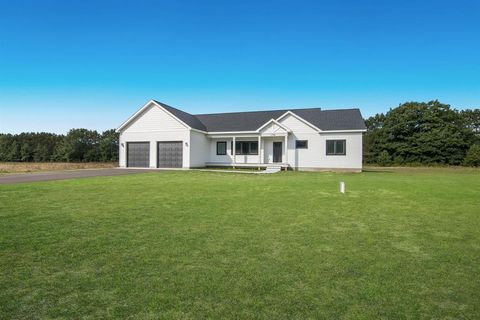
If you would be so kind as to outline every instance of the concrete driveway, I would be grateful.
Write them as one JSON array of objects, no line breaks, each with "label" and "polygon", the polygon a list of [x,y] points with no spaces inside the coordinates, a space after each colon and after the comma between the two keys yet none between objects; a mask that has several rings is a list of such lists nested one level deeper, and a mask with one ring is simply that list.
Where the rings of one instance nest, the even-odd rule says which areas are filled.
[{"label": "concrete driveway", "polygon": [[59,180],[78,178],[105,176],[112,176],[129,174],[142,173],[152,171],[147,169],[129,169],[107,168],[105,169],[85,169],[61,171],[40,172],[28,173],[0,175],[0,184],[4,184],[21,183],[42,181]]}]

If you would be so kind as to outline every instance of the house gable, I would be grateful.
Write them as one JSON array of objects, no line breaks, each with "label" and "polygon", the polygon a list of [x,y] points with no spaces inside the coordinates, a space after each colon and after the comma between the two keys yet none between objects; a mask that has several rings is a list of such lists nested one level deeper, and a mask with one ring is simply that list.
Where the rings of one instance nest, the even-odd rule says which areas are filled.
[{"label": "house gable", "polygon": [[117,131],[126,132],[140,132],[163,131],[177,131],[190,129],[185,124],[163,108],[152,102],[143,107],[133,116],[117,129]]},{"label": "house gable", "polygon": [[286,127],[275,120],[271,118],[271,120],[258,129],[258,130],[261,134],[262,135],[267,136],[265,135],[270,135],[274,136],[275,135],[288,133],[290,130]]},{"label": "house gable", "polygon": [[318,129],[314,128],[314,126],[309,124],[305,121],[297,116],[291,113],[287,114],[286,114],[279,118],[279,123],[289,128],[292,132],[297,133],[318,133],[319,131]]}]

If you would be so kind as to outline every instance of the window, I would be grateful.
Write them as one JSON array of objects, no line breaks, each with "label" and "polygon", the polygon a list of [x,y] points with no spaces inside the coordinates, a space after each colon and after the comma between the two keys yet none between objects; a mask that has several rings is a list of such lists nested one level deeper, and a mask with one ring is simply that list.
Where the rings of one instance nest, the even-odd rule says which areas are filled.
[{"label": "window", "polygon": [[238,155],[258,155],[258,141],[237,141],[235,145],[235,154]]},{"label": "window", "polygon": [[326,140],[326,155],[345,155],[346,153],[346,140]]},{"label": "window", "polygon": [[217,145],[216,154],[219,155],[226,155],[227,149],[227,143],[224,141],[219,141],[218,143],[217,141]]},{"label": "window", "polygon": [[254,142],[250,144],[249,154],[254,154],[258,155],[258,142]]},{"label": "window", "polygon": [[295,148],[298,149],[308,149],[308,140],[296,140]]}]

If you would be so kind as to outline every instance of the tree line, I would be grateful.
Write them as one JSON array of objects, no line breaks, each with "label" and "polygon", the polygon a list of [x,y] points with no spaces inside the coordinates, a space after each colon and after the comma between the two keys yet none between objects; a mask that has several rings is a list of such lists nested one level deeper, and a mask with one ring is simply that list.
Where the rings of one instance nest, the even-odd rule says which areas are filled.
[{"label": "tree line", "polygon": [[44,132],[38,133],[0,134],[0,161],[41,162],[105,162],[118,161],[118,144],[119,136],[114,129],[108,130],[101,133],[94,130],[82,129],[71,129],[66,135],[49,133]]},{"label": "tree line", "polygon": [[367,163],[383,165],[430,165],[434,164],[447,165],[457,165],[480,166],[480,109],[468,109],[459,111],[437,101],[428,102],[408,102],[390,110],[386,113],[380,113],[366,119],[367,132],[364,137],[364,161]]},{"label": "tree line", "polygon": [[[470,109],[459,111],[437,101],[428,102],[407,102],[385,113],[379,113],[365,120],[367,131],[363,139],[364,161],[369,164],[388,165],[457,165],[480,166],[480,109]],[[40,133],[0,134],[0,161],[45,162],[53,161],[64,162],[101,162],[118,161],[118,145],[119,137],[113,128],[102,133],[85,129],[72,129],[65,135],[60,135],[44,132]]]}]

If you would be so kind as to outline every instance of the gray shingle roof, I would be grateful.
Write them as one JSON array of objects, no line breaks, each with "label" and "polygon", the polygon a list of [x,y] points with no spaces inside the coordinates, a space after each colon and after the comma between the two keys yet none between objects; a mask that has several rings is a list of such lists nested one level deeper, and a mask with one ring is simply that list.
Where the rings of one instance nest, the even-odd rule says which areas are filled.
[{"label": "gray shingle roof", "polygon": [[193,115],[156,101],[159,104],[188,125],[193,128],[204,131],[213,132],[244,131],[254,131],[271,119],[276,119],[289,110],[322,130],[361,130],[366,129],[365,124],[359,109],[320,110],[320,108],[298,109],[290,109],[263,111],[204,114]]},{"label": "gray shingle roof", "polygon": [[157,101],[155,101],[156,103],[160,105],[175,116],[181,120],[189,126],[196,129],[204,131],[208,131],[205,125],[195,116],[183,111]]},{"label": "gray shingle roof", "polygon": [[297,114],[302,118],[324,131],[333,130],[362,130],[366,129],[364,120],[359,109],[355,108],[356,109],[347,109],[325,110],[317,112],[313,112],[312,109],[296,111],[297,110],[292,110],[292,112]]}]

